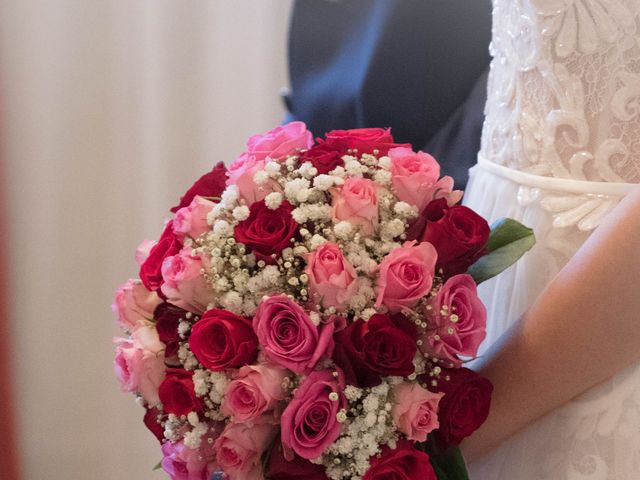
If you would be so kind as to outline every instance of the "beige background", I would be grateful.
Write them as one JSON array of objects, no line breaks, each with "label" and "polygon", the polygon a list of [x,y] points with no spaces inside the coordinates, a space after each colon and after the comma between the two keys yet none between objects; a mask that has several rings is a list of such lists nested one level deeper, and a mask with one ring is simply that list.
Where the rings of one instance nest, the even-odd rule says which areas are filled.
[{"label": "beige background", "polygon": [[248,135],[269,129],[283,117],[278,92],[286,83],[285,56],[289,0],[0,0],[0,143],[9,181],[11,308],[22,458],[26,480],[135,480],[165,477],[150,470],[161,457],[155,438],[141,425],[142,411],[130,395],[121,394],[112,372],[114,326],[109,304],[116,285],[135,273],[133,251],[140,240],[160,234],[163,217],[192,181],[218,160],[234,160]]}]

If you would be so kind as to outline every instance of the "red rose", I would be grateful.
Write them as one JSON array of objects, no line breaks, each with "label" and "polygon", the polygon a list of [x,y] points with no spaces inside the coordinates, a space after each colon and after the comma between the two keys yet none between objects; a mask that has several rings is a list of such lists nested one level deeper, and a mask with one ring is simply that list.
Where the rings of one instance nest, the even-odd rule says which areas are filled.
[{"label": "red rose", "polygon": [[278,254],[285,248],[291,245],[290,241],[297,229],[297,224],[291,216],[292,206],[285,200],[278,209],[273,210],[268,208],[263,201],[253,203],[250,207],[250,214],[247,219],[237,224],[234,231],[235,240],[246,245],[258,258],[270,263],[275,263],[271,255]]},{"label": "red rose", "polygon": [[158,416],[161,415],[161,411],[154,407],[155,408],[147,408],[145,415],[143,420],[145,425],[154,435],[158,440],[161,444],[165,440],[164,433],[164,428],[158,420]]},{"label": "red rose", "polygon": [[384,447],[380,456],[373,456],[370,460],[370,467],[363,477],[363,480],[438,480],[436,474],[431,465],[429,457],[427,454],[414,448],[412,443],[406,440],[398,441],[396,449],[392,449],[388,447]]},{"label": "red rose", "polygon": [[319,174],[327,174],[339,166],[344,166],[344,162],[341,157],[341,152],[326,144],[322,139],[317,139],[318,143],[308,150],[302,153],[299,159],[300,163],[309,162],[316,168]]},{"label": "red rose", "polygon": [[468,268],[485,253],[485,246],[489,238],[490,228],[485,219],[466,206],[458,205],[448,207],[446,199],[438,199],[429,203],[423,214],[423,221],[426,220],[426,227],[422,235],[421,241],[425,241],[433,244],[437,251],[438,257],[436,268],[442,268],[447,277],[466,272]]},{"label": "red rose", "polygon": [[238,368],[254,361],[257,355],[258,340],[253,330],[251,320],[236,315],[228,311],[219,309],[213,309],[204,313],[200,320],[193,326],[189,342],[190,348],[200,363],[206,368],[213,371],[221,371],[227,368]]},{"label": "red rose", "polygon": [[395,144],[394,139],[389,128],[385,129],[381,128],[361,128],[363,129],[340,130],[333,130],[325,135],[325,143],[326,147],[334,149],[344,153],[350,149],[357,149],[359,154],[368,153],[373,153],[374,150],[378,150],[380,155],[386,155],[391,148],[398,147],[411,147],[411,144]]},{"label": "red rose", "polygon": [[163,280],[161,269],[163,261],[167,257],[175,255],[181,250],[182,244],[173,231],[173,221],[168,223],[159,240],[151,249],[148,256],[140,267],[139,276],[145,287],[150,291],[155,291],[162,296],[160,290]]},{"label": "red rose", "polygon": [[192,373],[180,368],[169,368],[165,379],[159,388],[159,397],[162,404],[164,412],[179,415],[186,415],[193,411],[198,412],[202,410],[203,406],[200,400],[196,396],[192,377]]},{"label": "red rose", "polygon": [[265,478],[268,480],[328,480],[323,465],[314,464],[307,460],[299,456],[294,454],[294,460],[288,461],[284,458],[284,454],[281,442],[276,440],[270,454],[270,460]]},{"label": "red rose", "polygon": [[204,197],[218,197],[222,194],[226,187],[226,168],[222,162],[220,162],[214,166],[212,170],[201,177],[197,180],[181,198],[179,204],[170,209],[172,213],[176,213],[181,208],[188,206],[196,195]]},{"label": "red rose", "polygon": [[337,333],[334,338],[335,344],[333,360],[344,372],[347,383],[365,388],[374,386],[379,384],[382,376],[407,376],[414,372],[413,359],[417,350],[415,326],[407,318],[400,314],[391,316],[380,314],[376,314],[371,317],[367,323],[360,319],[350,324],[347,328]]},{"label": "red rose", "polygon": [[[443,370],[436,387],[431,385],[430,379],[425,379],[426,384],[431,391],[445,393],[444,397],[440,400],[438,417],[440,426],[436,433],[443,449],[456,445],[477,430],[485,421],[489,413],[493,386],[489,380],[467,368]],[[444,379],[448,376],[449,380]]]},{"label": "red rose", "polygon": [[165,354],[166,358],[172,357],[177,354],[179,346],[180,337],[178,333],[178,327],[181,319],[186,319],[185,315],[187,311],[166,302],[164,302],[154,309],[153,317],[156,322],[156,328],[161,342],[166,345]]}]

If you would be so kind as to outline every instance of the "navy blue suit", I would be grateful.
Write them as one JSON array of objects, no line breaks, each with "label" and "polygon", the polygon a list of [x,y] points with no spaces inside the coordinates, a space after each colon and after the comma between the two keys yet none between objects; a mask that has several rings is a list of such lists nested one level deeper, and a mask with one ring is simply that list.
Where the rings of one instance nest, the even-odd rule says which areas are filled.
[{"label": "navy blue suit", "polygon": [[468,168],[474,164],[479,146],[486,90],[486,74],[490,59],[488,51],[491,29],[491,1],[484,0],[297,0],[292,13],[289,36],[289,62],[291,90],[285,98],[289,112],[288,120],[303,120],[317,137],[329,130],[370,127],[391,127],[397,142],[407,142],[434,155],[442,165],[443,174],[454,176],[458,187],[465,186]]}]

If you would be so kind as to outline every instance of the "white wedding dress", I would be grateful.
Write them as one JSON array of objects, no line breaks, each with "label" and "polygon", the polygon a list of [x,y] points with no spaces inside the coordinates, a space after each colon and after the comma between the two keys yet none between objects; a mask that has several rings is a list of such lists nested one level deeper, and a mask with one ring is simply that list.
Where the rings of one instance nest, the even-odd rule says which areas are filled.
[{"label": "white wedding dress", "polygon": [[[508,271],[482,285],[480,290],[489,312],[488,337],[484,345],[485,351],[532,303],[545,286],[576,251],[601,220],[640,179],[640,0],[494,0],[492,54],[484,130],[478,164],[473,168],[465,202],[491,221],[509,216],[535,229],[538,244]],[[483,459],[469,466],[472,480],[640,480],[640,365],[630,368],[584,394],[525,429]],[[608,295],[607,286],[602,284],[602,295]]]}]

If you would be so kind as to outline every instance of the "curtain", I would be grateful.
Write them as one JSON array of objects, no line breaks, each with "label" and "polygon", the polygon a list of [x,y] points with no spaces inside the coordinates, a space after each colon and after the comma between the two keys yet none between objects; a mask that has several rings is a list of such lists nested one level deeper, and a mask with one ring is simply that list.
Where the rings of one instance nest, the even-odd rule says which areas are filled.
[{"label": "curtain", "polygon": [[12,352],[12,388],[23,477],[28,480],[142,479],[165,478],[163,472],[150,472],[161,457],[158,443],[142,424],[143,411],[129,394],[121,393],[112,371],[114,325],[110,307],[114,287],[136,273],[133,253],[140,239],[157,237],[169,208],[198,176],[219,160],[231,161],[242,151],[247,136],[269,129],[284,116],[278,92],[286,83],[285,54],[289,1],[275,0],[0,0],[0,96],[2,100],[0,144],[6,178],[7,222],[2,224],[8,251],[6,299],[11,336],[6,341]]}]

